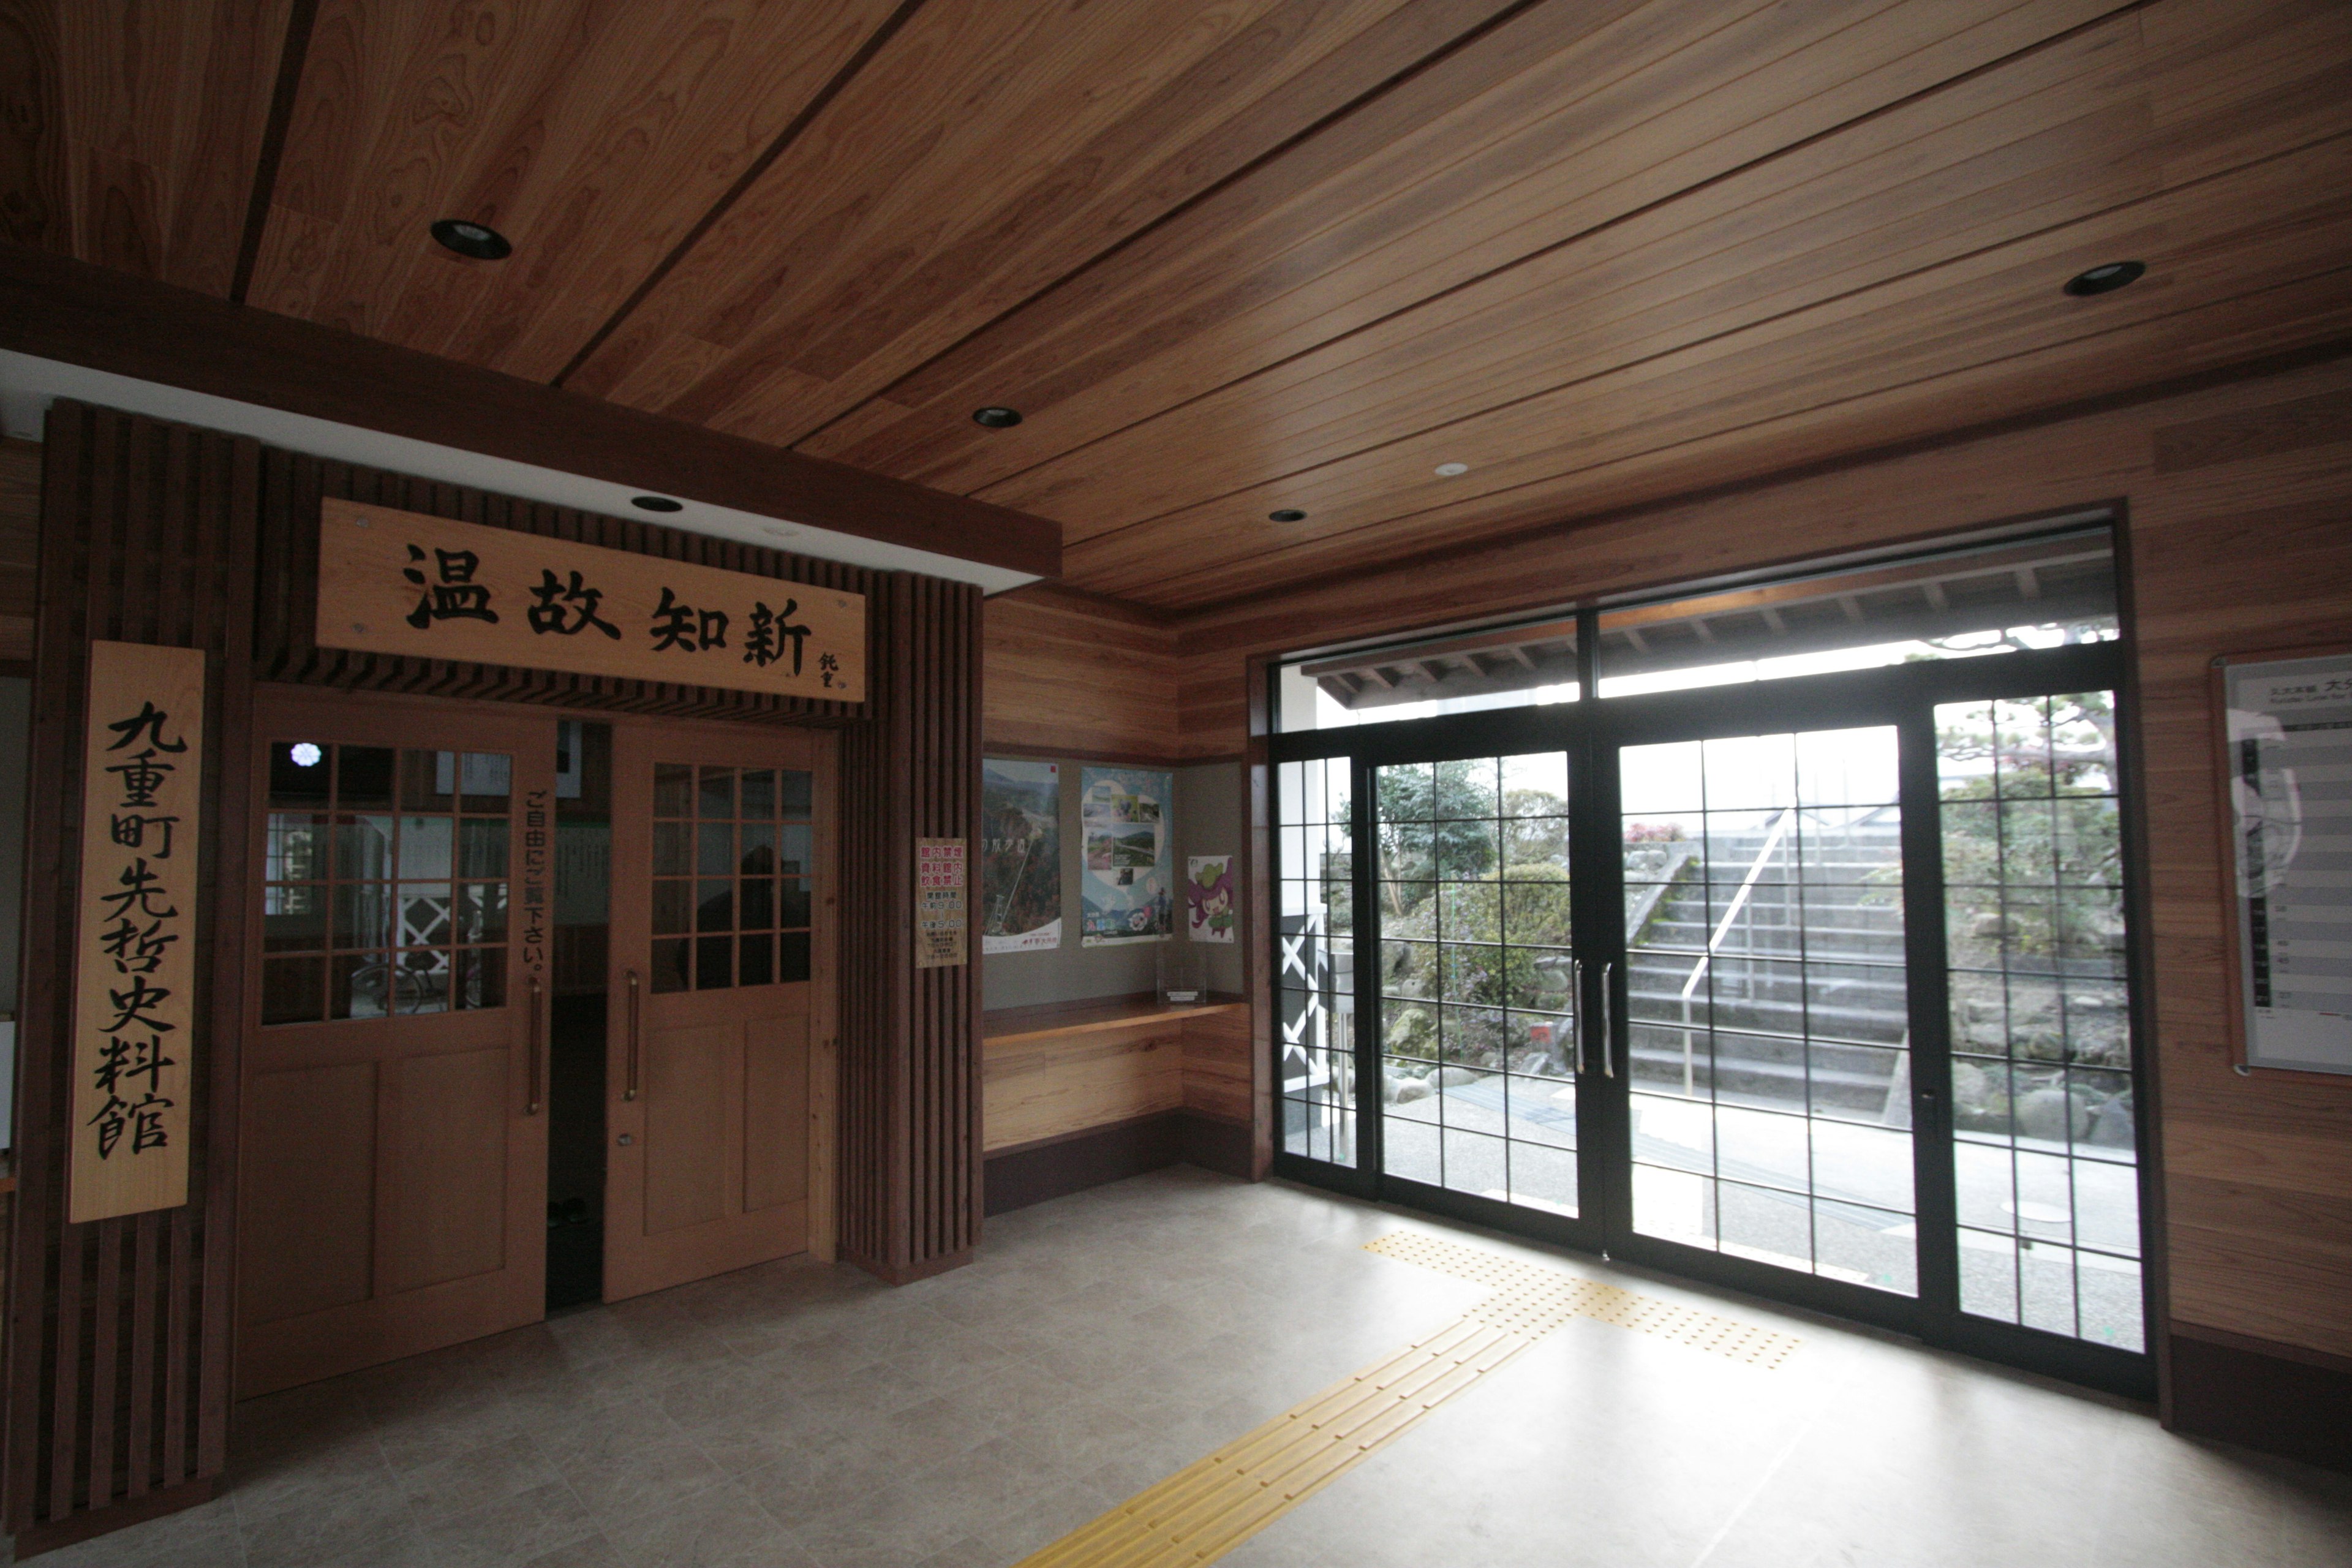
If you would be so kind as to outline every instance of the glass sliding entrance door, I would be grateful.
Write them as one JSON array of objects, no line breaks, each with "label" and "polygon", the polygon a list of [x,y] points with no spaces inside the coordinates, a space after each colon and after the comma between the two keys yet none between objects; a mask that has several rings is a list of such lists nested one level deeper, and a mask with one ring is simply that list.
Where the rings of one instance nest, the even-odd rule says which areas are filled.
[{"label": "glass sliding entrance door", "polygon": [[1939,1343],[2143,1396],[2154,1388],[2144,1326],[2142,1127],[2123,834],[2123,670],[2105,536],[2073,533],[1964,555],[1306,660],[1276,672],[1272,810],[1276,854],[1277,1172],[1887,1325]]},{"label": "glass sliding entrance door", "polygon": [[1633,1227],[1637,1234],[1907,1296],[1918,1289],[1897,734],[1888,726],[1628,746],[1618,752]]},{"label": "glass sliding entrance door", "polygon": [[1378,990],[1383,1173],[1399,1179],[1573,1218],[1580,1213],[1575,1069],[1578,967],[1574,951],[1568,756],[1552,752],[1401,764],[1374,768],[1374,913],[1380,934]]}]

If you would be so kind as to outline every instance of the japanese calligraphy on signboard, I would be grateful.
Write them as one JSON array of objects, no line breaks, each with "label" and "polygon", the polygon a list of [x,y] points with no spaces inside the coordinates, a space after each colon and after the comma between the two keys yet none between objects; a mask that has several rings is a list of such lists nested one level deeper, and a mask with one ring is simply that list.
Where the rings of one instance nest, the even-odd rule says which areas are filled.
[{"label": "japanese calligraphy on signboard", "polygon": [[866,623],[863,595],[505,529],[488,527],[329,498],[322,500],[316,641],[322,646],[439,659],[498,664],[855,702],[864,700]]},{"label": "japanese calligraphy on signboard", "polygon": [[521,957],[527,975],[544,976],[549,963],[549,934],[552,905],[551,884],[551,849],[554,839],[550,790],[541,786],[525,791],[520,862],[521,879]]},{"label": "japanese calligraphy on signboard", "polygon": [[915,964],[918,969],[961,965],[967,962],[966,842],[961,838],[920,838],[917,839],[918,878]]},{"label": "japanese calligraphy on signboard", "polygon": [[197,851],[203,763],[205,659],[201,650],[100,641],[91,644],[79,899],[68,1218],[74,1224],[179,1205],[186,1201],[197,907]]}]

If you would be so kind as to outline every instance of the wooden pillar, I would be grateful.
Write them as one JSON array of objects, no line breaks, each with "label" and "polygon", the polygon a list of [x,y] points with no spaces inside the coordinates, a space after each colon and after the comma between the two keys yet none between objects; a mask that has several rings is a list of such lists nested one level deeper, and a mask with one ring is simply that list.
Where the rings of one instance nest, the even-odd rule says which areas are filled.
[{"label": "wooden pillar", "polygon": [[840,1051],[842,1256],[897,1284],[968,1262],[981,1229],[978,941],[963,965],[919,971],[913,963],[916,838],[931,836],[977,840],[980,746],[980,595],[971,585],[896,573],[876,582],[869,603],[868,721],[845,736],[843,766],[843,1000]]},{"label": "wooden pillar", "polygon": [[[205,1497],[226,1460],[236,1058],[243,998],[242,923],[212,918],[224,907],[241,907],[247,856],[245,799],[256,501],[260,450],[256,442],[63,403],[51,412],[44,450],[38,615],[29,790],[18,1117],[19,1206],[7,1281],[10,1377],[4,1519],[22,1555]],[[203,649],[207,654],[207,724],[202,822],[195,1085],[189,1201],[179,1207],[83,1225],[66,1223],[65,1118],[71,1101],[71,1009],[88,650],[94,637]]]}]

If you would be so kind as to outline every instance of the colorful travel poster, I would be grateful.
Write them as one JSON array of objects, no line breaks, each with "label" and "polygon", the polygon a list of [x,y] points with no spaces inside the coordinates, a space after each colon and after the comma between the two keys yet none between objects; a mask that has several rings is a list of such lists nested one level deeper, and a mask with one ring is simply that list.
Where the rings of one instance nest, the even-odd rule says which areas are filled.
[{"label": "colorful travel poster", "polygon": [[1062,941],[1061,880],[1059,853],[1060,795],[1057,763],[984,759],[982,776],[982,928],[983,954],[1057,948]]},{"label": "colorful travel poster", "polygon": [[1230,943],[1235,942],[1237,889],[1230,856],[1188,857],[1187,898],[1189,940],[1199,942]]},{"label": "colorful travel poster", "polygon": [[1167,772],[1087,766],[1081,773],[1080,816],[1084,872],[1082,879],[1082,942],[1090,947],[1168,940],[1172,933],[1173,879],[1169,810],[1172,798],[1172,775]]}]

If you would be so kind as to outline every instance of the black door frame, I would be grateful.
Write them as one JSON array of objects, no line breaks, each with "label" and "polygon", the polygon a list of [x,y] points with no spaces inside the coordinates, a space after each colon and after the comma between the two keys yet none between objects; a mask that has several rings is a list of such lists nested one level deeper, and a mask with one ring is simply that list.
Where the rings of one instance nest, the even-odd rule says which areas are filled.
[{"label": "black door frame", "polygon": [[[2155,1396],[2154,1356],[1959,1312],[1940,817],[1934,710],[1938,704],[2100,690],[2115,693],[2118,731],[2117,788],[2126,846],[2135,845],[2137,731],[2126,642],[2112,641],[1611,699],[1592,699],[1599,613],[1579,615],[1580,700],[1269,737],[1269,763],[1344,759],[1352,771],[1350,842],[1366,847],[1375,833],[1374,770],[1386,765],[1554,751],[1569,755],[1572,927],[1584,973],[1577,1026],[1606,1018],[1607,1038],[1590,1031],[1577,1085],[1580,1215],[1573,1218],[1385,1174],[1381,1095],[1359,1089],[1354,1169],[1275,1150],[1274,1173],[1375,1201],[1389,1202],[1915,1335],[1926,1342],[2142,1399]],[[1616,753],[1623,746],[1728,736],[1881,726],[1896,730],[1899,754],[1907,1005],[1909,1009],[1919,1294],[1906,1297],[1634,1233],[1631,1222],[1630,1050]],[[1351,857],[1355,963],[1355,1079],[1360,1087],[1381,1083],[1377,866],[1361,851]],[[2142,1242],[2143,1321],[2151,1345],[2160,1321],[2147,1241],[2158,1209],[2150,1123],[2142,940],[2126,944]],[[2140,923],[2139,857],[2126,851],[2123,869],[2127,922]]]}]

